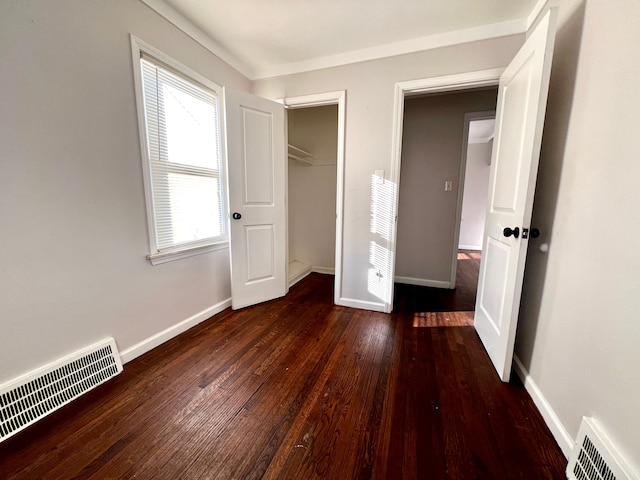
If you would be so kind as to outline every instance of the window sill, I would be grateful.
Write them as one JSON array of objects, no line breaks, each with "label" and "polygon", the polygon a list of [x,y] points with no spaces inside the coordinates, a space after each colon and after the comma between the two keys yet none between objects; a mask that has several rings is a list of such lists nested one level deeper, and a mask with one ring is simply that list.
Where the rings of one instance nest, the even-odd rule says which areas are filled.
[{"label": "window sill", "polygon": [[156,265],[193,256],[220,250],[227,249],[229,245],[227,240],[216,243],[180,249],[158,253],[150,254],[146,257],[151,263],[152,265]]}]

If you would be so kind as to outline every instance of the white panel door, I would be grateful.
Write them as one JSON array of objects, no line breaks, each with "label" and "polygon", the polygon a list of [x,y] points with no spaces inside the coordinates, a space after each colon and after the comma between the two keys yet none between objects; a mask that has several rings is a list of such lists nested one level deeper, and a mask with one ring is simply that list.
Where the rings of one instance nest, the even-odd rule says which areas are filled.
[{"label": "white panel door", "polygon": [[531,33],[523,46],[502,75],[499,85],[496,119],[496,133],[492,159],[483,251],[481,262],[475,316],[475,327],[501,379],[508,382],[511,369],[530,224],[540,151],[555,32],[556,9],[552,9]]},{"label": "white panel door", "polygon": [[225,89],[225,100],[227,139],[228,189],[229,194],[232,308],[237,309],[283,296],[287,293],[286,268],[286,172],[284,107],[280,104],[248,94]]}]

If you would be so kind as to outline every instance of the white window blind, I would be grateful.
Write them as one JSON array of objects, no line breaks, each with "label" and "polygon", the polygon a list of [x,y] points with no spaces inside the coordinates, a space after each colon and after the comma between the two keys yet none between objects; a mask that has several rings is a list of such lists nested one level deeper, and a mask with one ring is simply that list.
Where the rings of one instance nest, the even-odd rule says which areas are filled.
[{"label": "white window blind", "polygon": [[143,55],[140,62],[141,67],[150,180],[152,190],[155,243],[156,253],[209,244],[225,239],[224,214],[221,176],[220,172],[221,160],[219,112],[219,104],[217,94],[165,68],[154,60]]}]

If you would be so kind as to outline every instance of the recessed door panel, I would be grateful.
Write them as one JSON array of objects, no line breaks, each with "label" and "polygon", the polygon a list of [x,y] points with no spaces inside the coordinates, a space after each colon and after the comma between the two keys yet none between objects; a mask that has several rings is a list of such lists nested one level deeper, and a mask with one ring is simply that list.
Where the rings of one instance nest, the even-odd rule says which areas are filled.
[{"label": "recessed door panel", "polygon": [[271,113],[242,106],[243,130],[243,155],[245,179],[244,200],[245,205],[265,205],[272,206],[274,202],[274,164],[272,138],[273,134],[273,119]]},{"label": "recessed door panel", "polygon": [[479,292],[480,296],[479,306],[496,332],[499,332],[502,315],[502,309],[504,304],[505,286],[507,275],[509,260],[509,247],[489,237],[484,254],[487,266],[484,270],[482,280],[483,290]]},{"label": "recessed door panel", "polygon": [[512,75],[502,88],[503,96],[501,115],[505,118],[514,120],[501,122],[497,137],[506,141],[500,143],[501,148],[496,150],[495,164],[496,168],[496,179],[493,186],[491,207],[494,211],[515,212],[518,191],[522,186],[520,180],[523,163],[529,160],[522,154],[527,142],[526,133],[526,112],[529,107],[529,98],[531,85],[532,65],[531,57],[529,57],[519,70]]},{"label": "recessed door panel", "polygon": [[245,227],[245,234],[247,249],[247,283],[269,280],[275,276],[275,260],[274,256],[275,250],[275,238],[273,225],[251,225]]}]

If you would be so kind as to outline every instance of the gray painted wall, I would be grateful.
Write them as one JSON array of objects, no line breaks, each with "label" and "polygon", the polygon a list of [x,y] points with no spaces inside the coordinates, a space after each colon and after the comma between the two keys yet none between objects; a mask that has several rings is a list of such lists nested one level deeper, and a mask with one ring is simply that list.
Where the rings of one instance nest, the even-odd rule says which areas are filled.
[{"label": "gray painted wall", "polygon": [[[396,262],[396,279],[401,282],[414,283],[426,282],[432,286],[449,287],[455,244],[460,169],[463,151],[466,147],[463,143],[465,113],[494,110],[496,105],[497,89],[493,89],[460,93],[406,98],[405,105],[398,216]],[[447,193],[444,188],[445,181],[451,181],[453,188]]]},{"label": "gray painted wall", "polygon": [[154,266],[146,260],[149,248],[134,87],[130,32],[216,83],[247,91],[251,83],[142,3],[126,0],[80,2],[73,0],[2,2],[0,21],[0,163],[0,217],[3,223],[0,256],[0,383],[112,335],[122,351],[230,297],[228,249]]},{"label": "gray painted wall", "polygon": [[[594,416],[619,448],[636,467],[640,467],[640,413],[640,320],[640,256],[636,253],[640,228],[640,161],[639,89],[640,56],[634,53],[640,25],[640,2],[626,0],[598,1],[564,0],[561,4],[532,224],[541,228],[542,235],[537,242],[531,242],[527,259],[516,347],[517,356],[571,438],[575,438],[582,416]],[[535,247],[546,241],[550,247],[547,255]]]},{"label": "gray painted wall", "polygon": [[[523,36],[518,35],[442,48],[416,53],[282,77],[256,81],[253,85],[253,93],[272,99],[346,89],[346,114],[343,259],[342,297],[363,308],[381,308],[387,296],[389,278],[380,278],[375,275],[378,270],[386,270],[390,255],[387,250],[388,214],[396,194],[396,186],[388,180],[391,167],[394,103],[394,89],[396,82],[504,67],[522,44]],[[384,170],[387,180],[382,183],[376,176],[377,170]]]},{"label": "gray painted wall", "polygon": [[486,212],[492,146],[491,142],[469,144],[467,150],[464,188],[464,193],[462,205],[459,242],[459,249],[482,249],[484,227]]}]

